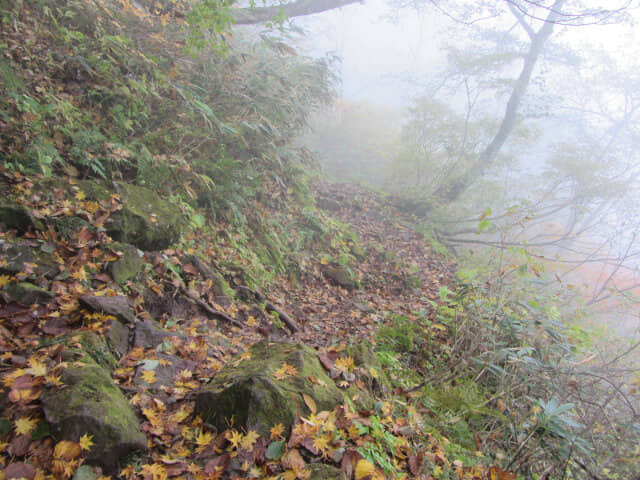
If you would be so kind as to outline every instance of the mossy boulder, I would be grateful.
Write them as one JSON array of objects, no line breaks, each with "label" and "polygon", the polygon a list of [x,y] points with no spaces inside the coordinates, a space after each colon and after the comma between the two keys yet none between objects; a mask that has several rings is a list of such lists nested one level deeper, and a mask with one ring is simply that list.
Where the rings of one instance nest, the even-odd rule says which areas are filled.
[{"label": "mossy boulder", "polygon": [[115,181],[110,184],[88,181],[82,181],[77,184],[89,199],[98,201],[107,199],[113,194],[119,194],[122,205],[122,209],[111,215],[110,220],[105,226],[110,236],[117,241],[132,244],[140,249],[149,251],[166,249],[180,238],[185,221],[181,211],[173,204],[159,197],[157,192],[140,186]]},{"label": "mossy boulder", "polygon": [[42,404],[46,420],[50,425],[55,438],[76,441],[84,434],[92,435],[94,444],[86,456],[87,464],[101,465],[107,473],[117,473],[118,462],[133,451],[146,451],[146,437],[141,433],[138,422],[126,398],[115,384],[107,370],[96,363],[90,355],[79,349],[74,352],[76,359],[63,373],[62,380],[64,386],[44,393],[42,397]]},{"label": "mossy boulder", "polygon": [[15,229],[19,233],[25,233],[31,230],[41,230],[45,227],[42,221],[34,217],[29,209],[23,205],[15,203],[6,203],[1,205],[0,206],[0,225],[5,229]]},{"label": "mossy boulder", "polygon": [[14,275],[18,273],[26,273],[28,277],[43,277],[49,279],[54,278],[59,272],[59,266],[53,254],[53,249],[46,243],[35,241],[14,242],[0,238],[0,259],[6,262],[0,262],[0,274],[5,274]]},{"label": "mossy boulder", "polygon": [[308,464],[306,468],[310,473],[308,480],[347,480],[346,474],[339,469],[330,465],[319,463],[311,463],[313,464]]},{"label": "mossy boulder", "polygon": [[118,260],[110,264],[109,270],[114,281],[120,285],[124,285],[129,280],[135,277],[141,270],[143,265],[143,261],[139,253],[139,251],[135,246],[128,244],[123,244],[121,245],[117,245],[115,249],[122,254]]},{"label": "mossy boulder", "polygon": [[[315,351],[306,346],[293,343],[281,343],[261,341],[248,350],[246,359],[238,363],[230,362],[197,394],[195,410],[197,414],[220,430],[227,429],[232,424],[237,428],[256,431],[268,435],[269,429],[280,422],[288,430],[299,415],[309,415],[309,409],[305,404],[303,394],[307,395],[315,401],[318,410],[330,410],[343,401],[342,394],[320,364]],[[276,372],[286,365],[296,368],[296,373],[280,379],[276,378]]]},{"label": "mossy boulder", "polygon": [[339,265],[328,265],[323,269],[324,276],[331,280],[334,283],[349,290],[360,289],[360,281],[357,275],[353,271],[353,270],[345,266]]},{"label": "mossy boulder", "polygon": [[88,331],[83,331],[78,333],[68,333],[49,339],[45,339],[41,341],[40,346],[45,347],[51,345],[64,344],[68,347],[62,353],[64,361],[72,362],[75,361],[77,357],[88,358],[109,372],[113,371],[117,366],[117,361],[107,339],[101,335]]},{"label": "mossy boulder", "polygon": [[4,293],[5,297],[8,302],[16,302],[24,305],[41,304],[47,304],[54,296],[52,293],[33,284],[28,282],[20,282],[7,285],[4,289]]},{"label": "mossy boulder", "polygon": [[371,345],[367,342],[362,342],[348,347],[341,355],[351,357],[354,361],[354,366],[353,379],[350,383],[348,387],[342,393],[351,400],[358,411],[369,411],[373,409],[378,399],[386,397],[391,390],[391,385]]}]

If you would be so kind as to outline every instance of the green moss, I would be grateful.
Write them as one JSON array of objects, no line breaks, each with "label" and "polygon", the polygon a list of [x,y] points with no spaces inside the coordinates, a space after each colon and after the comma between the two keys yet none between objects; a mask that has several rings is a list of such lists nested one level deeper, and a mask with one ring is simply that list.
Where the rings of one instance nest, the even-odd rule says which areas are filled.
[{"label": "green moss", "polygon": [[52,299],[54,295],[50,292],[35,285],[28,282],[20,282],[7,285],[4,290],[9,302],[13,301],[28,305],[36,303],[46,303]]},{"label": "green moss", "polygon": [[310,472],[309,480],[347,480],[346,474],[339,469],[330,465],[319,463],[312,463],[306,467]]},{"label": "green moss", "polygon": [[115,246],[115,250],[121,252],[122,256],[114,262],[110,264],[110,272],[114,280],[120,285],[124,285],[129,280],[136,276],[141,270],[143,265],[143,261],[138,252],[138,249],[131,245],[125,244]]},{"label": "green moss", "polygon": [[43,224],[40,220],[33,218],[29,210],[24,205],[8,203],[0,206],[0,225],[6,229],[14,229],[23,234],[31,229],[43,229]]},{"label": "green moss", "polygon": [[[310,414],[302,395],[306,394],[313,398],[319,410],[329,410],[343,401],[342,394],[328,376],[318,361],[315,351],[303,345],[287,343],[276,343],[263,341],[253,346],[249,351],[251,357],[235,365],[231,363],[220,371],[210,384],[203,388],[197,397],[196,410],[204,419],[220,429],[226,429],[234,419],[235,425],[265,433],[275,424],[281,423],[288,429],[297,417]],[[275,373],[285,363],[294,367],[298,373],[276,380]],[[313,383],[310,378],[316,379]]]},{"label": "green moss", "polygon": [[123,208],[111,215],[111,223],[106,226],[108,233],[116,240],[126,243],[130,243],[143,250],[160,250],[166,248],[174,243],[180,238],[185,221],[181,212],[175,205],[159,197],[157,193],[147,188],[121,182],[112,182],[113,187],[108,187],[106,183],[90,181],[80,181],[78,185],[88,198],[99,201],[107,200],[112,194],[119,194]]},{"label": "green moss", "polygon": [[65,216],[53,220],[54,226],[54,230],[67,240],[73,238],[78,232],[84,228],[95,232],[95,227],[85,220],[76,216]]},{"label": "green moss", "polygon": [[78,350],[76,354],[83,366],[69,366],[63,373],[62,380],[64,387],[43,394],[42,401],[46,419],[52,426],[53,433],[58,437],[77,441],[80,436],[86,433],[93,434],[95,444],[90,453],[89,459],[98,463],[109,462],[125,453],[125,450],[145,448],[146,440],[140,431],[138,423],[125,397],[109,376],[109,372],[93,361],[92,357]]},{"label": "green moss", "polygon": [[324,271],[324,275],[340,286],[351,290],[360,288],[360,281],[356,274],[350,269],[341,265],[327,265]]}]

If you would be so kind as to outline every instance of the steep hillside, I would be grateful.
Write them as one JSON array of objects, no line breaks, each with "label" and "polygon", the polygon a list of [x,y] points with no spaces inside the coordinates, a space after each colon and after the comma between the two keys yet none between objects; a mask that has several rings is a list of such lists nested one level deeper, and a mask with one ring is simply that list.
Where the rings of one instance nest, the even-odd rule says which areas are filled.
[{"label": "steep hillside", "polygon": [[[5,393],[3,414],[6,478],[33,477],[46,472],[65,479],[82,464],[99,465],[107,475],[210,478],[258,477],[312,478],[379,477],[450,471],[462,478],[480,478],[484,467],[465,468],[442,435],[425,429],[423,416],[430,412],[409,392],[434,363],[444,362],[451,338],[450,327],[435,319],[437,303],[452,274],[450,262],[434,252],[390,200],[354,186],[314,185],[320,211],[312,210],[321,221],[299,225],[305,213],[263,206],[262,216],[281,220],[289,237],[314,236],[296,278],[280,275],[261,290],[246,286],[245,247],[234,242],[239,233],[229,223],[174,233],[177,223],[159,202],[151,204],[145,189],[116,184],[118,193],[103,196],[98,182],[60,178],[29,177],[4,170],[1,184],[7,194],[2,207],[2,339]],[[317,347],[291,359],[279,351],[282,345]],[[407,377],[401,361],[411,362],[412,375]],[[269,414],[269,402],[287,402]],[[284,393],[267,395],[280,381]],[[377,342],[382,353],[383,365],[373,352]],[[336,224],[353,218],[352,229]],[[224,408],[226,395],[234,395],[231,406]],[[269,383],[256,388],[257,378]],[[146,216],[137,210],[151,208]],[[150,224],[131,227],[138,221]]]}]

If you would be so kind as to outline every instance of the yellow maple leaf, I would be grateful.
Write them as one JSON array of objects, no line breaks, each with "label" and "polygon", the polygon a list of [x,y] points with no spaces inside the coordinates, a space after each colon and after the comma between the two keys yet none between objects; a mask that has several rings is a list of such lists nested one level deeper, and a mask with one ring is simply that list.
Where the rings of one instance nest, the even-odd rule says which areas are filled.
[{"label": "yellow maple leaf", "polygon": [[35,427],[37,423],[37,419],[33,419],[28,417],[22,417],[14,422],[16,433],[20,435],[29,434]]},{"label": "yellow maple leaf", "polygon": [[26,372],[37,377],[45,377],[47,373],[47,368],[46,364],[35,358],[30,358],[28,364],[29,362],[30,367]]},{"label": "yellow maple leaf", "polygon": [[142,375],[143,380],[148,384],[152,384],[156,382],[157,380],[155,373],[155,371],[151,370],[144,370],[141,375]]},{"label": "yellow maple leaf", "polygon": [[319,451],[323,454],[329,450],[329,442],[333,436],[325,434],[323,435],[317,435],[313,436],[313,446]]},{"label": "yellow maple leaf", "polygon": [[79,200],[83,200],[86,198],[86,194],[82,191],[80,190],[74,195],[75,199]]},{"label": "yellow maple leaf", "polygon": [[232,445],[233,448],[238,448],[243,439],[243,435],[239,432],[235,430],[231,430],[226,432],[225,437]]},{"label": "yellow maple leaf", "polygon": [[368,476],[373,476],[375,472],[375,466],[369,461],[365,459],[361,459],[357,462],[355,474],[355,479],[358,480]]},{"label": "yellow maple leaf", "polygon": [[20,368],[14,370],[3,377],[3,384],[8,387],[11,387],[16,379],[26,374],[27,373],[26,369],[22,369]]},{"label": "yellow maple leaf", "polygon": [[345,357],[341,357],[336,360],[334,364],[334,367],[337,371],[342,373],[353,372],[355,366],[353,358],[349,356]]},{"label": "yellow maple leaf", "polygon": [[198,446],[196,450],[199,454],[212,442],[214,438],[212,433],[208,432],[201,431],[196,438],[195,441]]},{"label": "yellow maple leaf", "polygon": [[146,476],[151,476],[155,480],[167,480],[168,476],[167,472],[163,465],[159,463],[152,464],[147,464],[142,466],[141,473]]},{"label": "yellow maple leaf", "polygon": [[297,374],[298,372],[296,368],[292,365],[290,365],[285,362],[284,362],[282,366],[287,374],[293,376]]},{"label": "yellow maple leaf", "polygon": [[271,428],[270,433],[270,438],[275,440],[276,439],[280,438],[284,432],[285,428],[283,424],[282,423],[278,423]]},{"label": "yellow maple leaf", "polygon": [[54,459],[68,461],[70,461],[80,457],[82,449],[78,443],[70,441],[62,440],[56,444],[53,455]]},{"label": "yellow maple leaf", "polygon": [[5,285],[9,283],[10,279],[10,276],[8,275],[0,275],[0,288],[4,287]]},{"label": "yellow maple leaf", "polygon": [[252,450],[253,446],[257,440],[260,436],[256,431],[250,430],[244,437],[241,442],[241,448],[242,448],[249,451]]},{"label": "yellow maple leaf", "polygon": [[90,214],[94,214],[95,212],[99,210],[100,207],[98,203],[93,201],[88,201],[84,203],[84,207]]},{"label": "yellow maple leaf", "polygon": [[77,280],[87,281],[88,279],[86,270],[85,270],[83,266],[76,271],[71,274],[71,277]]},{"label": "yellow maple leaf", "polygon": [[297,475],[296,471],[292,469],[293,470],[285,470],[287,471],[283,472],[282,477],[283,480],[295,480],[298,478]]},{"label": "yellow maple leaf", "polygon": [[[257,325],[257,321],[256,321],[255,317],[251,316],[249,316],[247,320],[247,324],[252,327],[256,326]],[[1,288],[1,284],[0,286]]]},{"label": "yellow maple leaf", "polygon": [[86,432],[81,438],[80,436],[79,444],[82,450],[90,450],[91,448],[94,444],[92,441],[93,435],[88,435]]},{"label": "yellow maple leaf", "polygon": [[179,410],[172,414],[170,418],[173,422],[179,423],[186,419],[192,412],[192,408],[190,408],[185,405],[182,405]]}]

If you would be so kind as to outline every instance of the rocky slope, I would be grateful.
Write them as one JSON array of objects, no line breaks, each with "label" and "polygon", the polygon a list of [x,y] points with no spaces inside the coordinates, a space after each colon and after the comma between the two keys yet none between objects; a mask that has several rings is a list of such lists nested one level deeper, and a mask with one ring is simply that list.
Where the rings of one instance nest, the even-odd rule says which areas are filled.
[{"label": "rocky slope", "polygon": [[[2,420],[5,478],[25,478],[115,475],[126,478],[358,478],[427,477],[433,471],[449,471],[461,478],[480,478],[487,470],[481,466],[465,466],[446,455],[440,439],[424,431],[411,395],[398,386],[396,375],[375,356],[376,331],[394,315],[428,316],[442,286],[451,280],[452,265],[433,250],[390,200],[355,186],[316,184],[317,204],[326,222],[352,222],[350,240],[339,246],[344,258],[331,254],[331,239],[319,239],[303,257],[297,278],[280,275],[263,290],[245,285],[240,251],[227,241],[233,228],[229,225],[193,229],[177,209],[143,188],[61,178],[52,180],[3,171],[0,246],[1,315],[0,342],[3,369]],[[434,321],[431,328],[434,355],[448,342],[446,327]],[[265,207],[264,214],[283,215]]]}]

